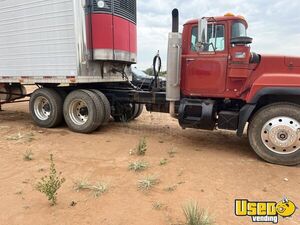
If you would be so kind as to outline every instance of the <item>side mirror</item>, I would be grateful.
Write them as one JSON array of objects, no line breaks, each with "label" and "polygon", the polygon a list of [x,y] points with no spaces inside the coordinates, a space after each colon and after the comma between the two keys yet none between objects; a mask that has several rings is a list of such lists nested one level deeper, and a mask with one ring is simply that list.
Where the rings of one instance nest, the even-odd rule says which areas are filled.
[{"label": "side mirror", "polygon": [[198,25],[198,41],[202,46],[208,43],[208,22],[206,18],[203,18],[199,20]]}]

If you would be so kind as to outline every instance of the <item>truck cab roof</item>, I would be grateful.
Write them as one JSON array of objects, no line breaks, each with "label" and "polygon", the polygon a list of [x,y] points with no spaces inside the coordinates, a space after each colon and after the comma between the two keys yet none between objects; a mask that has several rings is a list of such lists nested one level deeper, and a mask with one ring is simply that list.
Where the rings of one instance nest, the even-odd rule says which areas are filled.
[{"label": "truck cab roof", "polygon": [[[224,16],[208,17],[207,17],[209,22],[217,21],[215,22],[224,21],[230,21],[239,20],[243,22],[246,26],[248,29],[248,24],[244,17],[242,16],[236,16],[232,14],[225,14]],[[193,19],[188,21],[183,25],[198,24],[199,19]]]}]

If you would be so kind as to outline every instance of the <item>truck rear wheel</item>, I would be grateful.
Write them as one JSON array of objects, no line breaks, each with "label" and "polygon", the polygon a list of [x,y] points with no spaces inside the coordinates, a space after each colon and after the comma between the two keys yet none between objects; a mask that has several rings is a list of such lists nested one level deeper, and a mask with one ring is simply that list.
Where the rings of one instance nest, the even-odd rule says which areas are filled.
[{"label": "truck rear wheel", "polygon": [[29,110],[33,120],[38,126],[46,128],[52,128],[57,126],[61,124],[63,120],[63,100],[61,96],[55,90],[48,88],[40,88],[33,92],[33,93],[30,98],[29,106]]},{"label": "truck rear wheel", "polygon": [[104,108],[100,101],[98,97],[94,92],[87,90],[75,90],[68,95],[65,100],[63,111],[65,120],[68,126],[72,131],[80,133],[90,133],[94,131],[103,123],[104,119]]},{"label": "truck rear wheel", "polygon": [[99,97],[103,103],[104,107],[104,114],[105,112],[103,124],[104,125],[108,124],[110,119],[111,113],[111,108],[110,103],[106,96],[100,91],[95,89],[90,90],[92,91],[99,96]]},{"label": "truck rear wheel", "polygon": [[256,153],[263,159],[271,163],[290,166],[300,164],[300,106],[295,104],[287,103],[276,103],[267,106],[259,110],[254,116],[250,122],[248,133],[249,142]]}]

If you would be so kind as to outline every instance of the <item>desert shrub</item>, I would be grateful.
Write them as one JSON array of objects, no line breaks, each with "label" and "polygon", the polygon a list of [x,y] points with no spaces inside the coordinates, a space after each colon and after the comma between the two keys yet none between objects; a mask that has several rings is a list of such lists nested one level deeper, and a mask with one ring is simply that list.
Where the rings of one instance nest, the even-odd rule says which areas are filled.
[{"label": "desert shrub", "polygon": [[159,184],[159,179],[153,176],[148,176],[138,181],[138,188],[141,190],[150,190],[154,186],[158,184]]},{"label": "desert shrub", "polygon": [[133,162],[129,164],[129,170],[136,171],[134,172],[139,172],[144,170],[148,168],[148,163],[143,161],[135,161],[137,162]]},{"label": "desert shrub", "polygon": [[60,178],[60,174],[57,174],[57,172],[55,168],[54,159],[53,161],[53,156],[51,153],[50,158],[50,171],[48,176],[45,176],[37,183],[36,188],[38,191],[46,195],[48,199],[48,201],[52,204],[50,205],[55,205],[57,202],[57,192],[61,187],[61,186],[65,181],[65,179],[64,178]]},{"label": "desert shrub", "polygon": [[147,144],[145,136],[144,138],[140,139],[140,140],[135,150],[136,150],[136,154],[140,156],[144,156],[146,154],[147,148]]},{"label": "desert shrub", "polygon": [[203,209],[199,209],[198,204],[197,202],[191,202],[182,208],[186,219],[186,225],[213,225],[214,223],[213,221],[207,213]]},{"label": "desert shrub", "polygon": [[107,184],[102,182],[98,182],[94,185],[93,185],[88,182],[84,180],[81,180],[74,183],[74,188],[77,192],[86,190],[90,191],[95,195],[93,196],[97,197],[101,196],[104,193],[108,191],[108,186]]}]

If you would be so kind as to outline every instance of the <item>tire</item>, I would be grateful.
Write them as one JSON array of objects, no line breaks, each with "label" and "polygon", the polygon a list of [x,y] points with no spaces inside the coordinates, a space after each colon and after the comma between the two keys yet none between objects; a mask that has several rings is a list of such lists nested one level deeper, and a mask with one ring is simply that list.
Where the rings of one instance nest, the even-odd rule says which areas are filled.
[{"label": "tire", "polygon": [[95,89],[92,89],[91,91],[98,95],[102,102],[104,106],[104,118],[103,125],[107,125],[109,122],[111,114],[111,108],[110,103],[106,96],[100,91]]},{"label": "tire", "polygon": [[75,90],[66,97],[63,110],[64,114],[65,121],[70,129],[75,132],[80,133],[90,133],[96,130],[102,123],[104,119],[104,113],[103,108],[104,108],[96,94],[88,90]]},{"label": "tire", "polygon": [[123,105],[121,110],[117,110],[122,112],[117,115],[113,115],[115,122],[123,122],[125,123],[130,122],[135,119],[138,112],[136,106],[136,104],[131,103],[129,104]]},{"label": "tire", "polygon": [[144,105],[142,104],[136,104],[136,110],[135,114],[134,119],[138,118],[142,113],[144,108]]},{"label": "tire", "polygon": [[29,109],[30,113],[33,120],[38,126],[45,128],[53,128],[58,126],[62,123],[63,119],[63,100],[59,93],[54,90],[55,89],[45,88],[40,88],[33,92],[34,93],[30,96]]},{"label": "tire", "polygon": [[248,130],[248,136],[250,144],[255,152],[263,159],[266,161],[274,164],[290,166],[300,164],[300,112],[300,106],[296,104],[282,102],[269,105],[259,110],[253,117],[250,122]]}]

